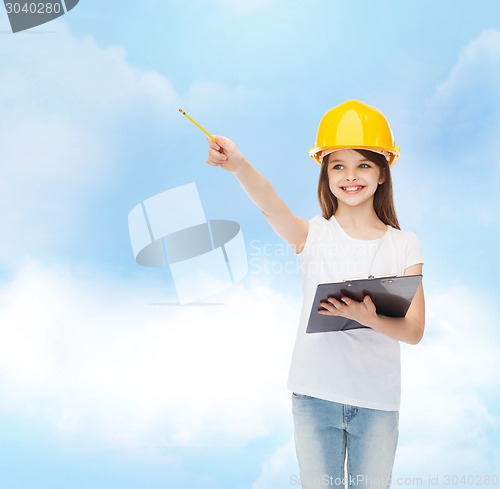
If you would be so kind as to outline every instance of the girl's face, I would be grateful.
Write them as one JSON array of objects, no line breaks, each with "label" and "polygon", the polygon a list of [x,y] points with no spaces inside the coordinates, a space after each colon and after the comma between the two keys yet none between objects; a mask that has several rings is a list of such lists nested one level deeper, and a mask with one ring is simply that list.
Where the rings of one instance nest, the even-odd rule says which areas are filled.
[{"label": "girl's face", "polygon": [[352,149],[345,149],[336,151],[328,155],[327,166],[328,164],[327,172],[329,180],[329,187],[334,196],[338,199],[339,205],[343,204],[354,207],[364,204],[368,202],[373,203],[373,197],[379,185],[384,182],[384,177],[379,166],[373,162],[364,158],[365,157]]}]

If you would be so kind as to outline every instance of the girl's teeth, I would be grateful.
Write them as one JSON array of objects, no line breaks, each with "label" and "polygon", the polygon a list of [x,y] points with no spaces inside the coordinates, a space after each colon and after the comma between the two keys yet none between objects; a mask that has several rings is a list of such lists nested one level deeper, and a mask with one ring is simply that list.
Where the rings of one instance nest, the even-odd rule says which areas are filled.
[{"label": "girl's teeth", "polygon": [[349,191],[355,191],[360,189],[362,187],[356,186],[358,187],[344,187],[344,190]]}]

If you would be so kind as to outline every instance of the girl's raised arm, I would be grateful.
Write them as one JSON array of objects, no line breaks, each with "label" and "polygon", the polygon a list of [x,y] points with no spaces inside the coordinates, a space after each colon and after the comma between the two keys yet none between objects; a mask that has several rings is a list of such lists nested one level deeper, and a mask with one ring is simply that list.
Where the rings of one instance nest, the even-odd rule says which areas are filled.
[{"label": "girl's raised arm", "polygon": [[293,214],[288,207],[277,194],[269,181],[252,166],[242,155],[235,143],[227,138],[220,136],[216,136],[216,143],[209,139],[209,145],[207,163],[213,166],[217,166],[234,174],[251,200],[261,211],[273,230],[293,248],[296,253],[301,253],[306,240],[309,228],[308,221]]}]

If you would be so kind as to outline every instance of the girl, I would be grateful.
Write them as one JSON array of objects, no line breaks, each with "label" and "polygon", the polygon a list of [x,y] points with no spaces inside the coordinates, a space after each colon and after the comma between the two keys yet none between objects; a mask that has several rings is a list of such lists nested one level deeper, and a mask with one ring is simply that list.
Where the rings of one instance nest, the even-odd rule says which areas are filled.
[{"label": "girl", "polygon": [[209,145],[207,163],[232,172],[273,229],[291,246],[300,257],[304,288],[303,304],[290,372],[288,386],[293,391],[292,398],[296,450],[300,469],[300,484],[306,489],[318,487],[389,487],[397,443],[400,393],[400,360],[399,341],[417,345],[424,333],[424,296],[421,284],[405,318],[391,318],[379,315],[369,296],[358,302],[345,297],[341,301],[331,298],[318,313],[352,319],[368,327],[338,332],[306,334],[306,327],[317,284],[371,276],[422,274],[423,257],[419,240],[413,233],[400,230],[393,203],[390,167],[394,165],[399,156],[390,127],[382,113],[375,108],[352,99],[328,111],[320,121],[315,148],[310,150],[311,157],[321,164],[318,188],[318,196],[322,214],[308,221],[293,214],[276,193],[266,178],[248,163],[232,141],[220,135]]}]

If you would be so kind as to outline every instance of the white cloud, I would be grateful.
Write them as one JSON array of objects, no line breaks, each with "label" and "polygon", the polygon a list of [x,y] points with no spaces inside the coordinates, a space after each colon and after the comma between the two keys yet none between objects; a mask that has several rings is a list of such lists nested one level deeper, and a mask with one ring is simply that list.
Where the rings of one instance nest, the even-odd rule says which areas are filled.
[{"label": "white cloud", "polygon": [[498,84],[500,77],[500,66],[497,62],[500,58],[500,32],[494,29],[486,29],[465,47],[459,55],[457,63],[452,69],[446,80],[437,86],[432,99],[432,104],[441,110],[445,116],[450,118],[450,122],[460,125],[460,123],[471,123],[478,117],[492,115],[482,112],[493,104],[497,109],[500,101],[500,92],[498,88]]},{"label": "white cloud", "polygon": [[[490,231],[498,228],[500,221],[496,209],[500,206],[499,193],[488,190],[489,182],[498,178],[500,174],[500,147],[497,140],[500,129],[500,30],[489,29],[482,32],[461,51],[455,64],[445,79],[437,85],[433,94],[416,108],[408,124],[406,139],[411,142],[412,150],[394,173],[402,180],[397,182],[398,207],[414,222],[441,235],[445,234],[451,241],[445,241],[448,248],[456,244],[455,236],[460,236],[461,240],[467,240],[471,228]],[[472,242],[492,242],[491,237],[474,235]],[[464,252],[461,258],[467,260]]]},{"label": "white cloud", "polygon": [[143,445],[236,445],[274,433],[283,426],[283,413],[288,413],[289,394],[286,390],[286,378],[296,324],[298,302],[283,297],[266,286],[255,283],[235,288],[223,297],[224,305],[204,305],[179,307],[148,305],[155,294],[148,291],[87,272],[76,273],[57,267],[45,267],[33,262],[25,265],[13,279],[2,287],[0,309],[0,411],[18,413],[49,425],[61,436],[81,436],[133,447]]},{"label": "white cloud", "polygon": [[296,460],[295,447],[293,439],[278,447],[272,455],[262,464],[261,474],[252,486],[252,489],[290,489],[290,487],[301,487],[299,483],[300,475]]},{"label": "white cloud", "polygon": [[496,397],[500,387],[500,371],[498,317],[494,298],[464,286],[441,292],[427,294],[428,335],[418,348],[405,348],[404,357],[403,403],[402,408],[403,443],[398,454],[399,470],[407,474],[457,473],[478,470],[491,470],[500,453],[496,434],[500,428],[500,412],[496,406]]},{"label": "white cloud", "polygon": [[[182,107],[216,133],[229,133],[240,124],[241,114],[260,119],[259,103],[261,95],[242,86],[232,88],[205,80],[194,80],[184,96],[180,96],[169,80],[156,71],[133,67],[127,58],[127,51],[121,46],[102,47],[90,36],[79,38],[72,34],[63,21],[51,23],[54,33],[2,37],[0,53],[0,103],[3,109],[0,125],[0,207],[6,210],[1,217],[0,265],[13,267],[26,256],[51,257],[81,249],[89,234],[100,235],[101,245],[98,252],[106,254],[115,243],[109,244],[129,209],[122,208],[131,195],[139,195],[129,208],[148,196],[149,189],[162,190],[157,185],[161,178],[165,187],[176,185],[185,176],[191,180],[201,175],[192,165],[185,165],[185,160],[204,162],[206,146],[203,136],[177,113],[177,108]],[[219,187],[207,180],[205,196],[221,206]],[[240,194],[241,189],[232,186],[227,191]],[[208,178],[217,179],[213,171]]]},{"label": "white cloud", "polygon": [[425,141],[430,140],[438,151],[439,157],[448,157],[440,166],[444,166],[447,170],[460,166],[463,172],[469,172],[474,169],[481,169],[488,172],[500,170],[500,150],[497,143],[497,135],[500,128],[500,31],[489,29],[484,31],[467,45],[460,54],[457,62],[445,80],[437,86],[435,92],[429,100],[422,115],[425,132]]},{"label": "white cloud", "polygon": [[0,76],[0,103],[3,109],[0,124],[0,207],[10,210],[2,216],[2,239],[0,245],[0,260],[19,256],[33,249],[33,237],[38,250],[57,250],[73,240],[78,231],[82,212],[88,211],[86,201],[92,192],[97,192],[113,179],[128,137],[123,131],[125,126],[136,120],[168,127],[168,117],[164,114],[174,114],[179,98],[170,82],[155,71],[135,68],[129,65],[125,49],[118,47],[101,48],[90,36],[79,39],[70,33],[63,22],[56,22],[53,28],[58,30],[51,34],[35,35],[3,36],[0,57],[2,68]]},{"label": "white cloud", "polygon": [[[77,271],[30,262],[0,289],[0,412],[14,413],[53,428],[54,436],[85,437],[147,452],[156,445],[212,446],[233,445],[292,432],[289,392],[285,386],[300,300],[287,296],[253,280],[212,301],[226,305],[168,306],[173,298],[158,298],[158,293],[140,283],[131,284],[82,269]],[[401,413],[401,437],[395,475],[403,477],[475,471],[491,471],[500,452],[495,436],[500,430],[500,413],[496,406],[500,372],[498,319],[494,299],[462,286],[444,292],[436,290],[427,293],[427,334],[419,346],[403,348],[403,401]],[[285,443],[265,462],[253,488],[286,486],[293,475],[298,476],[292,442]]]},{"label": "white cloud", "polygon": [[[494,210],[500,204],[497,193],[484,192],[483,184],[491,178],[497,178],[500,173],[500,148],[497,142],[497,136],[500,130],[500,31],[489,29],[484,31],[464,48],[446,80],[437,86],[435,92],[428,102],[422,115],[424,120],[423,149],[429,149],[432,156],[425,166],[427,170],[432,169],[432,174],[427,181],[436,189],[445,180],[447,184],[445,193],[448,213],[453,214],[458,222],[463,216],[462,211],[458,211],[465,197],[468,203],[467,210],[485,227],[499,224],[498,215]],[[470,185],[473,181],[481,185]]]}]

